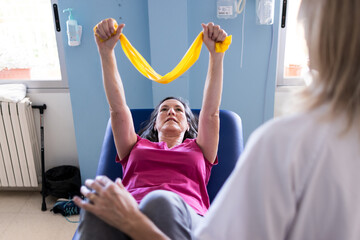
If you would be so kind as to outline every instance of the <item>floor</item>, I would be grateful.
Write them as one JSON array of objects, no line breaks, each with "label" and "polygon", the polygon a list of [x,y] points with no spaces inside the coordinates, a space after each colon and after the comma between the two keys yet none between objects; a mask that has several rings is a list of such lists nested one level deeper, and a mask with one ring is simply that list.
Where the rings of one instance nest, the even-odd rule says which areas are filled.
[{"label": "floor", "polygon": [[[42,195],[37,191],[30,192],[28,191],[6,191],[0,190],[0,240],[36,239],[37,240],[67,240],[71,239],[77,227],[77,223],[70,223],[60,214],[55,214],[50,211],[57,199],[49,195],[46,199],[47,207],[47,211],[41,212]],[[78,215],[68,218],[72,221],[78,221],[79,217]]]}]

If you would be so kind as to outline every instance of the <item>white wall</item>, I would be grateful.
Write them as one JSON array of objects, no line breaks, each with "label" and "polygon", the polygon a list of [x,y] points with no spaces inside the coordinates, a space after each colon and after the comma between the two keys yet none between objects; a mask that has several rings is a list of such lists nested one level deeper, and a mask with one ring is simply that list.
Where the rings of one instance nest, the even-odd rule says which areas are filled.
[{"label": "white wall", "polygon": [[[78,157],[75,138],[72,109],[70,99],[70,95],[68,90],[35,90],[29,89],[27,95],[34,105],[39,105],[46,104],[47,108],[44,112],[44,137],[45,159],[45,169],[47,169],[62,165],[68,165],[79,166],[78,161]],[[39,110],[35,109],[34,112],[36,125],[37,123],[39,130],[40,118]],[[39,140],[40,138],[40,131],[39,133]]]}]

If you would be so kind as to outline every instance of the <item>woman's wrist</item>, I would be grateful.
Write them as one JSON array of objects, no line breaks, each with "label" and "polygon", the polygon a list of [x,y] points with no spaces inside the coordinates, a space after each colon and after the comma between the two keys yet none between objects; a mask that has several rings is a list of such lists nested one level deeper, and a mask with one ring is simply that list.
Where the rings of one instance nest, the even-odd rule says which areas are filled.
[{"label": "woman's wrist", "polygon": [[209,55],[210,60],[213,61],[222,61],[224,59],[225,53],[223,52],[210,52]]},{"label": "woman's wrist", "polygon": [[119,225],[119,229],[130,236],[132,236],[132,233],[136,232],[136,229],[142,228],[144,224],[143,215],[140,211],[139,209],[138,212],[133,213],[131,217],[127,219],[126,224],[121,223],[123,224],[120,227]]},{"label": "woman's wrist", "polygon": [[102,50],[100,51],[99,49],[99,54],[102,62],[106,62],[111,61],[115,58],[115,54],[114,50]]},{"label": "woman's wrist", "polygon": [[99,55],[102,57],[105,57],[114,54],[114,49],[104,48],[98,48]]}]

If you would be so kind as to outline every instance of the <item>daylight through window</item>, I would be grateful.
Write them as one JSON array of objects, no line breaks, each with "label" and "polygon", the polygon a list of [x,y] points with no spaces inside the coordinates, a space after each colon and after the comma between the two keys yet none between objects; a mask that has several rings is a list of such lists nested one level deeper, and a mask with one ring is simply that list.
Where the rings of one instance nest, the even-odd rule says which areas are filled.
[{"label": "daylight through window", "polygon": [[53,81],[62,80],[61,75],[57,45],[53,22],[51,0],[33,0],[29,1],[17,0],[0,0],[0,80],[7,80],[11,79],[24,80],[40,80]]}]

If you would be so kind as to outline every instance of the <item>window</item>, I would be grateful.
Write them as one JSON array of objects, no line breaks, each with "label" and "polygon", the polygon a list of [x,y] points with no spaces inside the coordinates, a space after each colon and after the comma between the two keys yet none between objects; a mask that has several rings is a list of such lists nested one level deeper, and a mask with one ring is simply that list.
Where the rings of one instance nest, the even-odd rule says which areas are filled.
[{"label": "window", "polygon": [[285,0],[283,3],[286,8],[286,16],[285,27],[281,26],[280,30],[279,41],[279,50],[277,82],[277,86],[303,86],[305,83],[304,78],[308,72],[308,55],[304,38],[302,28],[297,25],[297,17],[300,4],[301,0],[293,0],[289,1]]},{"label": "window", "polygon": [[5,37],[0,37],[0,83],[24,83],[30,88],[67,88],[63,50],[60,32],[55,31],[54,25],[53,10],[54,4],[57,6],[55,1],[43,0],[34,0],[30,1],[16,0],[1,0],[0,5],[0,35]]}]

